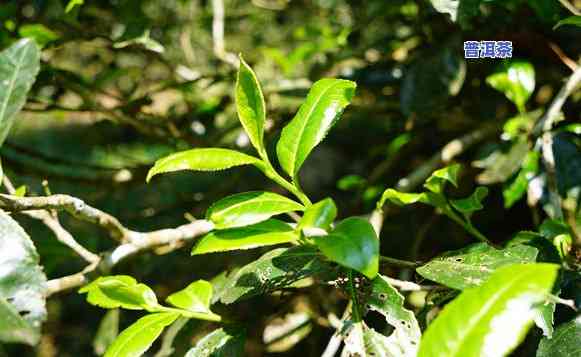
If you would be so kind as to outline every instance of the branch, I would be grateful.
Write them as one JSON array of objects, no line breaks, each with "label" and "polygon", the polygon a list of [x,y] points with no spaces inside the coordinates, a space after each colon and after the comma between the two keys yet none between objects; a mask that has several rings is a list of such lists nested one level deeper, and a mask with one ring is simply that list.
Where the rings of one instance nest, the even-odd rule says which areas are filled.
[{"label": "branch", "polygon": [[533,132],[537,135],[542,134],[541,139],[542,149],[542,159],[547,175],[547,181],[549,193],[549,198],[551,203],[554,208],[554,218],[562,219],[563,216],[557,184],[555,162],[553,148],[553,135],[551,131],[567,98],[579,84],[581,81],[581,66],[579,66],[571,75],[553,100],[544,116],[540,118],[535,127]]},{"label": "branch", "polygon": [[212,0],[212,5],[213,17],[212,26],[213,46],[214,54],[221,60],[231,65],[236,66],[238,65],[238,61],[237,57],[233,54],[226,51],[225,47],[224,32],[224,5],[223,0]]}]

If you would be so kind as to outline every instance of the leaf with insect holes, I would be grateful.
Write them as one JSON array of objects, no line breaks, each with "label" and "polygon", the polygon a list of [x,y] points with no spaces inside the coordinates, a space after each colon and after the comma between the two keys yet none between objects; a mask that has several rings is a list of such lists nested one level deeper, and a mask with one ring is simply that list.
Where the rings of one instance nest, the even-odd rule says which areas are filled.
[{"label": "leaf with insect holes", "polygon": [[215,148],[198,148],[172,154],[157,161],[149,171],[146,180],[148,183],[153,176],[163,173],[185,170],[202,171],[213,171],[222,170],[237,166],[262,163],[259,159],[234,150]]},{"label": "leaf with insect holes", "polygon": [[537,248],[526,245],[515,245],[499,250],[485,243],[476,243],[462,249],[447,252],[416,269],[417,273],[425,278],[455,289],[462,290],[471,287],[481,285],[494,271],[503,266],[518,263],[532,263],[536,261],[538,252]]},{"label": "leaf with insect holes", "polygon": [[244,345],[246,334],[244,330],[236,327],[225,327],[216,330],[210,333],[197,342],[195,346],[188,351],[184,357],[244,357]]},{"label": "leaf with insect holes", "polygon": [[300,211],[304,210],[304,206],[290,199],[275,193],[260,191],[252,191],[229,196],[218,201],[209,208],[206,213],[206,218],[214,223],[216,229],[222,229],[246,226],[264,221],[275,215],[295,211]]},{"label": "leaf with insect holes", "polygon": [[351,217],[344,220],[338,224],[334,230],[325,236],[318,236],[314,237],[315,242],[324,255],[333,261],[341,265],[355,270],[372,279],[377,275],[379,262],[379,241],[374,229],[368,221],[364,219],[355,217]]},{"label": "leaf with insect holes", "polygon": [[316,82],[309,91],[306,99],[291,122],[283,129],[276,149],[280,164],[286,173],[293,178],[296,177],[300,168],[312,150],[322,141],[341,114],[344,109],[350,102],[355,92],[356,84],[352,81],[337,79],[323,79]]},{"label": "leaf with insect holes", "polygon": [[258,79],[250,66],[244,60],[240,55],[240,65],[237,76],[235,95],[237,112],[239,119],[247,134],[253,146],[257,149],[259,153],[265,150],[263,141],[266,113],[264,97]]},{"label": "leaf with insect holes", "polygon": [[137,357],[141,356],[150,348],[153,343],[161,334],[165,328],[176,320],[180,316],[179,313],[169,312],[157,313],[147,315],[141,318],[122,332],[107,350],[105,357]]},{"label": "leaf with insect holes", "polygon": [[446,356],[451,357],[478,356],[506,356],[523,340],[534,319],[538,305],[545,301],[550,293],[558,273],[559,266],[555,264],[537,263],[533,264],[515,264],[503,267],[494,272],[484,284],[478,287],[465,290],[450,303],[448,303],[427,329],[420,344],[418,357]]},{"label": "leaf with insect holes", "polygon": [[543,337],[539,344],[538,351],[537,349],[536,357],[569,357],[578,356],[580,350],[579,345],[579,341],[581,341],[581,316],[579,316],[574,319],[557,327],[552,338],[547,337]]},{"label": "leaf with insect holes", "polygon": [[192,250],[192,255],[197,255],[218,252],[255,248],[291,242],[299,239],[298,233],[287,223],[274,219],[270,219],[253,225],[243,227],[220,230],[216,230],[199,239]]}]

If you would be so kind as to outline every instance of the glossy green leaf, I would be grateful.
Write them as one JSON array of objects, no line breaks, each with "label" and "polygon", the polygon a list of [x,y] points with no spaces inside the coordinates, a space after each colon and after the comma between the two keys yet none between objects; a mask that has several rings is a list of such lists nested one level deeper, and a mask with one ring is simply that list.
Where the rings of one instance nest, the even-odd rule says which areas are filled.
[{"label": "glossy green leaf", "polygon": [[581,317],[577,317],[576,319],[563,324],[556,328],[555,332],[551,338],[545,337],[540,341],[539,346],[537,350],[536,357],[569,357],[578,356],[581,351],[579,342],[581,341]]},{"label": "glossy green leaf", "polygon": [[96,355],[100,356],[104,354],[109,347],[114,341],[117,337],[119,333],[119,321],[120,309],[113,309],[108,311],[102,319],[99,325],[97,332],[93,341],[93,349]]},{"label": "glossy green leaf", "polygon": [[339,223],[333,231],[328,236],[314,236],[315,242],[321,251],[331,260],[339,264],[360,272],[372,280],[378,274],[379,250],[379,241],[373,228],[369,222],[361,218],[352,217],[346,219]]},{"label": "glossy green leaf", "polygon": [[167,302],[172,305],[179,308],[193,312],[207,313],[211,313],[210,308],[210,303],[213,292],[213,286],[207,281],[203,280],[199,280],[190,284],[184,289],[172,294],[167,298]]},{"label": "glossy green leaf", "polygon": [[514,245],[501,250],[492,247],[485,243],[477,243],[462,249],[448,252],[430,261],[416,270],[422,277],[434,281],[452,288],[461,290],[480,285],[495,271],[502,266],[519,263],[532,263],[536,261],[538,251],[536,248],[526,245]]},{"label": "glossy green leaf", "polygon": [[0,146],[3,144],[12,126],[16,116],[25,103],[27,94],[35,80],[39,71],[40,61],[40,52],[36,44],[31,39],[22,39],[0,53]]},{"label": "glossy green leaf", "polygon": [[217,148],[201,148],[199,149],[193,149],[172,154],[157,161],[153,167],[149,170],[146,181],[148,182],[154,176],[163,173],[185,170],[204,171],[213,171],[222,170],[237,166],[252,164],[256,164],[261,161],[256,158],[233,150]]},{"label": "glossy green leaf", "polygon": [[454,164],[437,170],[433,172],[431,176],[428,178],[424,184],[424,187],[431,191],[435,193],[441,193],[446,182],[450,182],[453,186],[457,187],[458,174],[460,169],[460,164]]},{"label": "glossy green leaf", "polygon": [[198,240],[192,251],[192,255],[196,255],[217,252],[221,252],[244,249],[249,249],[291,242],[296,240],[300,237],[289,224],[275,219],[271,219],[250,226],[213,231]]},{"label": "glossy green leaf", "polygon": [[39,264],[39,257],[32,241],[23,229],[4,211],[0,210],[0,322],[0,342],[9,342],[24,343],[32,345],[37,343],[40,336],[41,325],[46,316],[45,300],[46,284],[46,278]]},{"label": "glossy green leaf", "polygon": [[558,273],[559,266],[552,264],[515,264],[503,267],[494,272],[482,286],[466,290],[444,308],[436,318],[428,327],[421,342],[418,357],[446,356],[451,357],[480,356],[505,356],[521,342],[532,323],[537,305],[545,301],[550,293]]},{"label": "glossy green leaf", "polygon": [[305,101],[299,109],[296,115],[282,131],[280,139],[277,145],[277,153],[279,161],[284,171],[294,178],[309,154],[324,138],[330,129],[338,119],[344,109],[350,102],[355,92],[356,84],[350,81],[337,79],[323,79],[316,82],[310,90]]},{"label": "glossy green leaf", "polygon": [[265,294],[288,287],[299,287],[305,283],[307,278],[333,279],[335,272],[322,258],[321,254],[313,247],[304,245],[290,248],[281,248],[272,250],[228,276],[220,299],[223,303],[228,304],[257,295]]},{"label": "glossy green leaf", "polygon": [[404,298],[396,289],[392,287],[382,275],[378,275],[372,282],[371,292],[365,303],[370,310],[376,311],[385,317],[387,323],[393,327],[394,331],[387,337],[383,340],[382,345],[388,356],[416,356],[421,336],[421,331],[413,312],[408,310],[404,306]]},{"label": "glossy green leaf", "polygon": [[299,229],[310,228],[319,228],[324,230],[328,230],[331,225],[334,221],[337,215],[337,210],[336,206],[334,202],[331,198],[326,198],[308,207],[305,211],[299,223]]},{"label": "glossy green leaf", "polygon": [[240,55],[240,65],[237,76],[235,96],[238,116],[253,146],[260,152],[265,151],[263,140],[264,132],[264,125],[266,118],[266,107],[263,94],[258,80],[255,74],[249,65],[243,59]]},{"label": "glossy green leaf", "polygon": [[89,284],[80,289],[79,294],[87,293],[87,300],[90,304],[109,309],[122,307],[121,308],[134,310],[151,309],[158,306],[157,299],[154,292],[147,286],[137,282],[132,276],[118,275],[116,276],[99,277]]},{"label": "glossy green leaf", "polygon": [[150,348],[153,343],[160,335],[166,326],[174,322],[180,315],[172,312],[150,314],[141,318],[122,332],[109,348],[104,357],[137,357],[141,356]]},{"label": "glossy green leaf", "polygon": [[486,83],[495,89],[503,93],[508,99],[514,103],[521,112],[525,112],[525,105],[528,99],[534,90],[535,86],[535,71],[533,65],[528,62],[520,60],[513,60],[501,65],[497,71],[486,78]]},{"label": "glossy green leaf", "polygon": [[253,191],[232,195],[218,201],[211,206],[206,213],[206,218],[214,223],[216,229],[222,229],[246,226],[264,221],[275,215],[295,211],[300,211],[304,210],[304,206],[290,199],[275,193],[260,191]]},{"label": "glossy green leaf", "polygon": [[571,16],[559,21],[552,29],[556,29],[562,26],[567,25],[571,25],[579,27],[581,27],[581,16],[577,15],[575,16]]},{"label": "glossy green leaf", "polygon": [[488,194],[488,189],[485,187],[477,187],[475,191],[468,197],[463,199],[451,200],[450,202],[453,207],[460,212],[466,215],[468,215],[476,211],[483,209],[482,201]]},{"label": "glossy green leaf", "polygon": [[197,342],[195,346],[188,351],[185,357],[240,357],[244,356],[244,346],[246,335],[244,330],[236,328],[227,327],[215,330]]},{"label": "glossy green leaf", "polygon": [[531,180],[538,171],[539,167],[538,166],[540,154],[534,151],[529,151],[526,156],[521,166],[521,169],[516,178],[510,183],[503,188],[504,208],[511,208],[527,191],[529,181]]},{"label": "glossy green leaf", "polygon": [[42,49],[45,45],[58,39],[61,37],[48,28],[41,24],[24,24],[19,29],[19,35],[25,38],[29,38],[35,41]]},{"label": "glossy green leaf", "polygon": [[402,206],[419,202],[427,203],[427,198],[425,193],[412,193],[400,192],[396,190],[392,189],[386,189],[383,193],[381,198],[378,203],[378,208],[383,207],[385,203],[389,200],[391,202],[400,206]]},{"label": "glossy green leaf", "polygon": [[83,5],[84,4],[84,0],[69,0],[65,9],[65,13],[68,13],[74,9],[75,7],[79,7]]}]

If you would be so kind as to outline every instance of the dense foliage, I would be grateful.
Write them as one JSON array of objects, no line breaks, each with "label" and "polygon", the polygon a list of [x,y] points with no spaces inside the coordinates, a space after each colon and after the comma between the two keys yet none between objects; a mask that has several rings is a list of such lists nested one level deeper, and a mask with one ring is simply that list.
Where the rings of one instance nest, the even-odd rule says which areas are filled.
[{"label": "dense foliage", "polygon": [[[0,3],[0,145],[2,188],[0,195],[0,356],[229,356],[294,355],[323,356],[575,356],[581,340],[581,156],[581,2],[564,0],[494,1],[466,0],[393,1],[189,0],[37,0]],[[469,41],[511,41],[512,53],[505,58],[466,58]]]}]

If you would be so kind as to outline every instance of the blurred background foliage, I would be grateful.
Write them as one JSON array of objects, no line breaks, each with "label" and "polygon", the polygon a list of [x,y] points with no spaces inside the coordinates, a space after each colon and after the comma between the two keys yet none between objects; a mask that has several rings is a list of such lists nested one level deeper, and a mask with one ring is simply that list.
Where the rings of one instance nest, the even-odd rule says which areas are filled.
[{"label": "blurred background foliage", "polygon": [[[556,0],[465,1],[353,0],[99,0],[11,0],[0,2],[0,49],[25,36],[35,39],[43,48],[41,70],[26,106],[1,152],[5,173],[18,185],[26,185],[30,194],[45,192],[41,182],[46,179],[52,192],[72,194],[118,217],[128,226],[142,231],[179,225],[192,217],[200,217],[212,201],[231,193],[257,189],[280,190],[251,169],[207,174],[175,173],[145,183],[145,173],[156,159],[185,148],[213,146],[251,148],[238,122],[233,100],[236,54],[242,53],[255,69],[265,91],[268,114],[267,140],[273,150],[277,132],[294,114],[311,83],[322,77],[340,77],[355,80],[359,86],[353,105],[303,168],[303,187],[317,200],[331,195],[338,204],[341,217],[369,214],[383,189],[406,183],[399,180],[417,169],[449,142],[472,132],[481,133],[479,141],[455,159],[464,165],[460,188],[449,195],[466,196],[478,182],[492,190],[485,202],[485,210],[474,217],[475,224],[493,241],[502,242],[519,230],[533,230],[553,209],[544,196],[544,176],[533,137],[533,122],[542,114],[581,54],[581,28],[573,26],[552,27],[568,13]],[[322,286],[312,291],[256,298],[232,308],[237,318],[254,321],[246,348],[249,356],[282,350],[299,343],[285,355],[320,355],[333,330],[318,323],[316,316],[341,299]],[[390,210],[382,231],[382,253],[408,259],[428,259],[442,251],[466,245],[471,239],[462,229],[425,206]],[[73,292],[49,299],[49,317],[41,344],[36,350],[18,346],[4,347],[7,355],[88,356],[103,350],[92,343],[104,313]],[[197,279],[207,279],[259,256],[261,251],[190,257],[187,249],[141,255],[116,269],[152,285],[161,297]],[[554,145],[560,194],[577,201],[581,182],[581,92],[575,92],[565,107]],[[501,40],[513,42],[513,58],[525,62],[534,85],[520,101],[510,97],[511,89],[488,77],[513,64],[497,59],[464,60],[462,41]],[[80,271],[84,263],[51,237],[51,233],[41,225],[17,215],[34,240],[49,279]],[[299,328],[296,340],[262,345],[264,327],[295,311],[308,311],[313,318]],[[100,252],[113,245],[104,232],[63,217],[65,224],[85,247]],[[210,327],[193,321],[178,335],[176,355],[180,355]],[[124,311],[120,318],[122,327],[135,318]],[[527,343],[517,353],[527,355]]]}]

